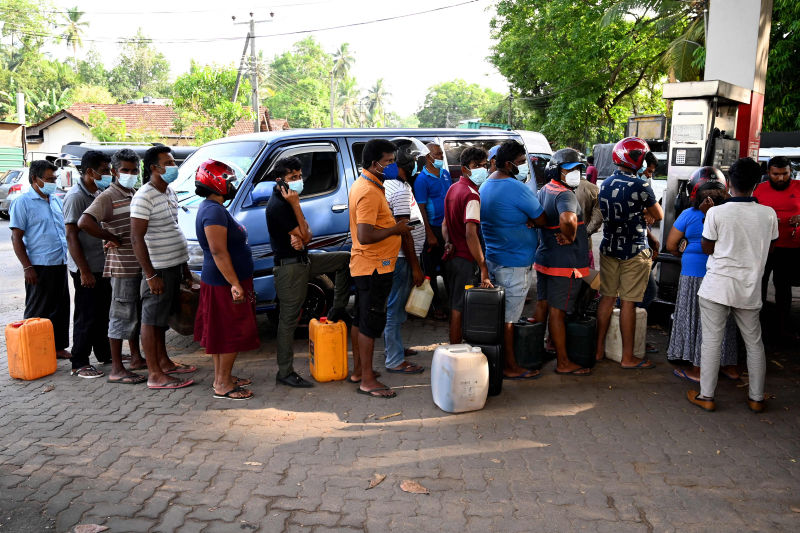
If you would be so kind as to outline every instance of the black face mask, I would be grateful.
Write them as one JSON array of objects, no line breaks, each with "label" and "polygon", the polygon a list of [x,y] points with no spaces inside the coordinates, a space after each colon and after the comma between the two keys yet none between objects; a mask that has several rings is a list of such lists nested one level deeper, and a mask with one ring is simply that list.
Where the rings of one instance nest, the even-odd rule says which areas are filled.
[{"label": "black face mask", "polygon": [[225,195],[223,195],[223,200],[228,201],[234,199],[236,195],[238,189],[232,182],[228,182],[227,189],[227,191]]},{"label": "black face mask", "polygon": [[786,181],[779,184],[776,183],[771,180],[773,179],[768,180],[771,186],[774,190],[781,191],[785,190],[789,187],[791,183],[791,179]]}]

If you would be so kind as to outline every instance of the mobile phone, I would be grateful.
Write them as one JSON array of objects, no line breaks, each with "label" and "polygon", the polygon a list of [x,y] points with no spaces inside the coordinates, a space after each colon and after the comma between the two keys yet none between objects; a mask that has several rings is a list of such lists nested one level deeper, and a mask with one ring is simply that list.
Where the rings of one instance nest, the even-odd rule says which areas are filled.
[{"label": "mobile phone", "polygon": [[289,192],[289,187],[285,180],[281,179],[277,179],[276,182],[278,186],[279,187],[285,192]]},{"label": "mobile phone", "polygon": [[412,219],[411,221],[410,219],[407,225],[410,227],[414,227],[417,226],[421,224],[421,220],[419,219]]}]

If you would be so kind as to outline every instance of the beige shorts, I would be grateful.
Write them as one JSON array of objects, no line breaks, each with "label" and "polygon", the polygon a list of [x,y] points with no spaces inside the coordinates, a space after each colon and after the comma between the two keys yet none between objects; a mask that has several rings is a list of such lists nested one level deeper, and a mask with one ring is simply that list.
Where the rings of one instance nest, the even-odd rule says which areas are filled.
[{"label": "beige shorts", "polygon": [[642,302],[648,284],[652,260],[652,250],[646,249],[630,259],[622,260],[600,253],[600,292],[602,296],[611,297],[618,297],[623,301]]}]

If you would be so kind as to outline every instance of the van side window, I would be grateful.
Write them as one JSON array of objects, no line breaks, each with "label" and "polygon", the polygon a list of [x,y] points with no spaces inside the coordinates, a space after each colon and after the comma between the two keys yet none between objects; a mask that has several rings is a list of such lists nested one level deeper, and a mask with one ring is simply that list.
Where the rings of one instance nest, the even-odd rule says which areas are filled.
[{"label": "van side window", "polygon": [[300,196],[301,198],[329,193],[338,189],[339,183],[339,168],[336,148],[331,145],[322,144],[318,145],[295,146],[281,152],[269,165],[269,170],[261,180],[275,180],[277,176],[272,175],[272,170],[277,162],[284,158],[295,157],[300,160],[302,167],[302,175],[304,183],[303,191]]},{"label": "van side window", "polygon": [[[355,162],[357,168],[357,172],[360,173],[362,169],[363,154],[363,150],[366,143],[364,142],[356,142],[352,144],[352,150],[353,158]],[[419,171],[425,163],[424,158],[420,158],[417,163],[417,169],[419,173]],[[424,144],[434,141],[431,139],[427,139],[418,137],[414,137],[419,140]]]},{"label": "van side window", "polygon": [[460,157],[463,150],[469,147],[475,147],[483,149],[487,152],[496,145],[501,144],[504,139],[491,139],[487,140],[457,140],[445,141],[443,147],[448,165],[448,169],[454,182],[458,181],[461,177]]}]

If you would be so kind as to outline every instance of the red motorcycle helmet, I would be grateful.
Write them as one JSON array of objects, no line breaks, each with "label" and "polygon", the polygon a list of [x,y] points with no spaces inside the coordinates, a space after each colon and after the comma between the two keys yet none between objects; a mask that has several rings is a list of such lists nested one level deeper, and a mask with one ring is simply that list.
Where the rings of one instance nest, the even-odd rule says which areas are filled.
[{"label": "red motorcycle helmet", "polygon": [[711,181],[716,181],[727,187],[727,182],[723,173],[717,168],[710,166],[705,166],[698,169],[693,172],[686,187],[690,200],[694,200],[699,187],[705,183]]},{"label": "red motorcycle helmet", "polygon": [[615,165],[622,166],[636,173],[643,165],[646,153],[650,151],[648,144],[642,139],[634,137],[628,137],[616,143],[613,149],[612,158]]},{"label": "red motorcycle helmet", "polygon": [[226,164],[212,159],[209,159],[201,164],[196,171],[195,184],[197,188],[203,189],[211,193],[226,196],[230,196],[232,189],[235,194],[233,183],[236,179],[234,170]]}]

